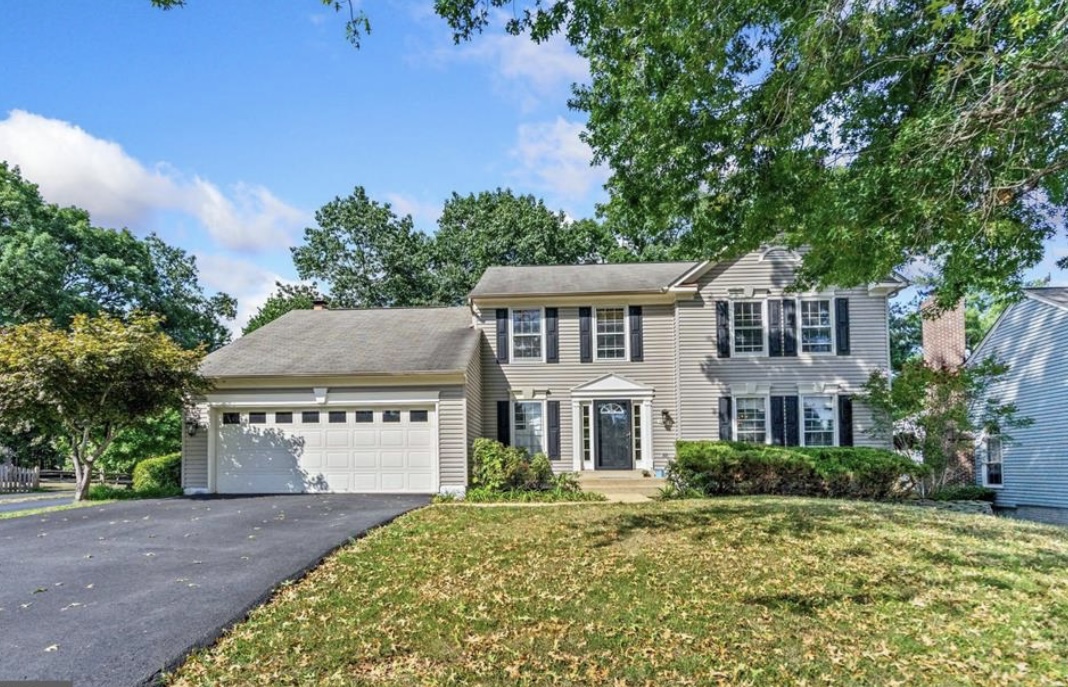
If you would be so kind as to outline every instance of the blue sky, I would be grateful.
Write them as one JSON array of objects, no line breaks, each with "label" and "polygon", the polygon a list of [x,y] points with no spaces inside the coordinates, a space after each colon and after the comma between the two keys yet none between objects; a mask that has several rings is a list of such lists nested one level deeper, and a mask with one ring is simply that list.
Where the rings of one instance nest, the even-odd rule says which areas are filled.
[{"label": "blue sky", "polygon": [[243,320],[273,288],[274,279],[296,279],[288,254],[320,205],[361,185],[430,232],[444,200],[453,190],[465,194],[502,186],[536,194],[574,216],[588,216],[603,197],[604,170],[589,167],[590,152],[578,138],[584,117],[565,108],[571,82],[586,78],[586,65],[563,42],[540,47],[496,33],[458,47],[428,2],[385,2],[371,8],[373,31],[358,52],[345,41],[343,17],[313,0],[279,3],[191,0],[186,8],[163,13],[144,0],[87,3],[10,3],[0,28],[0,156],[17,164],[49,201],[86,207],[100,226],[127,226],[140,235],[153,231],[197,255],[206,285],[238,296]]},{"label": "blue sky", "polygon": [[[503,186],[535,194],[575,217],[588,216],[604,197],[605,170],[589,167],[590,151],[578,138],[584,117],[565,108],[571,82],[586,79],[586,64],[560,41],[540,46],[493,31],[458,47],[428,0],[391,0],[368,7],[374,29],[358,52],[344,40],[343,18],[317,1],[190,0],[185,8],[163,13],[145,0],[99,0],[95,2],[8,2],[0,32],[0,158],[18,164],[49,201],[85,207],[102,226],[126,226],[141,235],[154,231],[197,256],[205,285],[239,298],[238,327],[271,291],[275,279],[296,280],[289,254],[318,207],[360,185],[430,232],[443,202],[453,190],[464,194]],[[1056,284],[1066,280],[1051,264],[1067,252],[1063,236],[1050,245],[1047,258],[1029,277],[1052,275]]]}]

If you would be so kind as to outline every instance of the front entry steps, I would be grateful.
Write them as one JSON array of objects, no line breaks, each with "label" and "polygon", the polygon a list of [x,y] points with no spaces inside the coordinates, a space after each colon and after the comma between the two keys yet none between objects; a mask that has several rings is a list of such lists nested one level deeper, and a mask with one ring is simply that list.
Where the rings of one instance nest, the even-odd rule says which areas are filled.
[{"label": "front entry steps", "polygon": [[666,480],[662,478],[645,477],[642,470],[596,470],[578,472],[578,483],[584,491],[602,494],[610,501],[631,503],[646,502],[655,497],[666,484]]}]

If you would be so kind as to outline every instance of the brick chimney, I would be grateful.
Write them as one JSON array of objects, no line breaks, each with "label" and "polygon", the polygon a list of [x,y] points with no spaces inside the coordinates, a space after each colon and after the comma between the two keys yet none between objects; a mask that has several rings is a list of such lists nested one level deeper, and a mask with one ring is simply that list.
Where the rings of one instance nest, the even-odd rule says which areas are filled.
[{"label": "brick chimney", "polygon": [[964,301],[959,302],[955,308],[937,314],[932,298],[921,304],[922,322],[922,345],[925,364],[936,369],[956,369],[963,365],[966,356],[965,317]]},{"label": "brick chimney", "polygon": [[313,310],[320,311],[327,309],[327,302],[325,299],[320,298],[313,300]]}]

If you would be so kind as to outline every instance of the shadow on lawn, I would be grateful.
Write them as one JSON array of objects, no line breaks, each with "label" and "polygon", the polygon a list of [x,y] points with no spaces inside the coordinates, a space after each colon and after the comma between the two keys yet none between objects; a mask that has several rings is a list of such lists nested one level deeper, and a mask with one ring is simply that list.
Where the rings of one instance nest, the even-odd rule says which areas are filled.
[{"label": "shadow on lawn", "polygon": [[848,502],[777,499],[773,501],[725,502],[710,501],[701,507],[676,510],[619,513],[584,525],[576,525],[595,547],[610,546],[638,532],[676,533],[690,531],[695,541],[702,541],[720,532],[724,522],[744,520],[746,534],[770,537],[806,537],[824,533],[841,534],[856,530],[874,529],[894,519],[892,510],[859,509]]}]

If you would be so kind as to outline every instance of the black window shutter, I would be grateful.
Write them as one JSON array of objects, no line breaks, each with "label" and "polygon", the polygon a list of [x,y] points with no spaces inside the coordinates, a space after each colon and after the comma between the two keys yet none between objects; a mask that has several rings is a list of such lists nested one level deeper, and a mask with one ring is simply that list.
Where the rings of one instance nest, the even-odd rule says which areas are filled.
[{"label": "black window shutter", "polygon": [[560,409],[561,404],[560,401],[547,401],[547,420],[548,430],[547,445],[548,457],[552,460],[559,460],[561,452]]},{"label": "black window shutter", "polygon": [[643,349],[643,311],[642,306],[632,305],[629,308],[630,348],[630,360],[633,362],[640,362],[644,360]]},{"label": "black window shutter", "polygon": [[549,308],[548,306],[545,310],[546,351],[546,362],[551,363],[559,363],[558,310],[556,307]]},{"label": "black window shutter", "polygon": [[499,442],[507,446],[510,445],[510,401],[497,401],[497,438]]},{"label": "black window shutter", "polygon": [[717,335],[717,353],[719,358],[729,358],[731,353],[730,332],[730,301],[716,301]]},{"label": "black window shutter", "polygon": [[838,395],[838,402],[839,440],[839,446],[854,446],[853,425],[853,408],[852,397],[848,395]]},{"label": "black window shutter", "polygon": [[850,354],[850,332],[849,299],[844,297],[835,298],[836,341],[836,351],[838,355],[845,355]]},{"label": "black window shutter", "polygon": [[718,409],[719,439],[723,441],[728,441],[732,439],[732,400],[730,396],[723,396],[719,398]]},{"label": "black window shutter", "polygon": [[590,307],[579,307],[579,314],[580,336],[580,360],[583,364],[592,362],[592,338],[591,323],[592,311]]},{"label": "black window shutter", "polygon": [[795,396],[787,396],[783,397],[784,405],[784,427],[785,445],[790,446],[800,446],[800,439],[799,408],[799,397]]},{"label": "black window shutter", "polygon": [[509,352],[508,329],[509,310],[506,308],[496,309],[496,332],[497,362],[506,364],[509,360]]},{"label": "black window shutter", "polygon": [[798,353],[797,338],[797,304],[795,300],[785,298],[782,302],[783,326],[783,356],[792,357],[796,357]]},{"label": "black window shutter", "polygon": [[785,433],[784,397],[780,396],[770,396],[772,440],[772,444],[781,446],[786,444]]},{"label": "black window shutter", "polygon": [[780,357],[784,355],[783,340],[782,316],[783,314],[782,301],[773,299],[768,301],[768,314],[769,324],[768,329],[769,357]]}]

